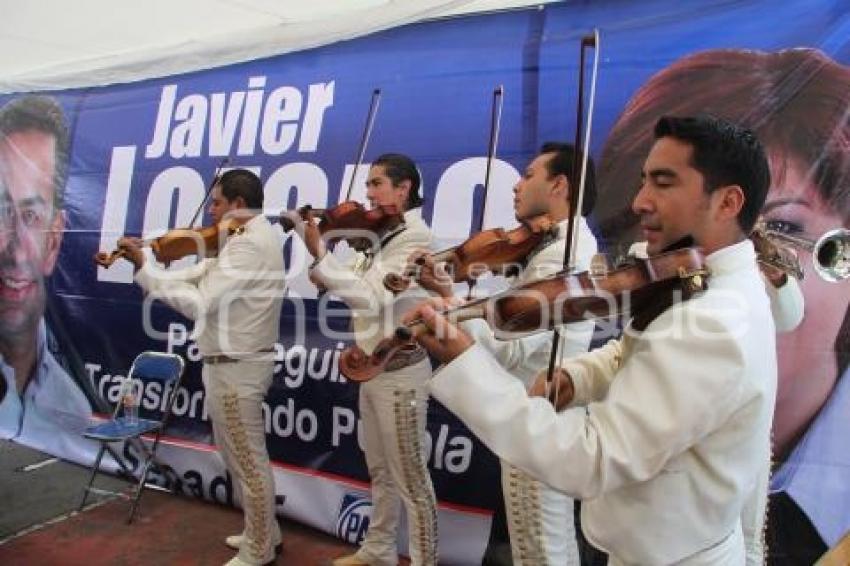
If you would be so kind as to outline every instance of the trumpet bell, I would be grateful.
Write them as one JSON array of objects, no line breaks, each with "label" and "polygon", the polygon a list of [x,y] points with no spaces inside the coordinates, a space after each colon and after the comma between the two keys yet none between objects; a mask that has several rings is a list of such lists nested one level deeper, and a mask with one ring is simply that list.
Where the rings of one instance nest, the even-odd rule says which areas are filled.
[{"label": "trumpet bell", "polygon": [[815,242],[812,251],[812,259],[815,270],[822,279],[831,282],[838,282],[850,278],[850,230],[844,229],[835,229],[827,232]]}]

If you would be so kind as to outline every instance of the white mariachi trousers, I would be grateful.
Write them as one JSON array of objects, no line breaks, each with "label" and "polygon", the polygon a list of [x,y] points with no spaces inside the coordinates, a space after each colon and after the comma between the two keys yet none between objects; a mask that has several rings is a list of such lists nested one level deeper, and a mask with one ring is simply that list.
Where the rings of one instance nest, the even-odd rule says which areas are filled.
[{"label": "white mariachi trousers", "polygon": [[245,521],[243,533],[245,538],[238,555],[248,564],[264,564],[275,559],[274,547],[281,542],[281,534],[275,513],[275,486],[266,445],[265,430],[261,405],[272,381],[273,361],[245,361],[210,365],[204,363],[203,374],[207,402],[216,444],[227,468],[233,478],[237,495],[242,505]]},{"label": "white mariachi trousers", "polygon": [[405,508],[409,533],[408,546],[412,566],[437,565],[437,525],[435,496],[427,467],[424,441],[428,399],[427,380],[432,374],[428,358],[396,371],[384,373],[360,386],[359,405],[366,462],[371,480],[372,515],[365,539],[356,556],[373,566],[395,566],[398,562],[398,554],[396,546],[400,501]]},{"label": "white mariachi trousers", "polygon": [[503,489],[513,562],[514,566],[579,566],[580,562],[575,531],[573,499],[532,478],[522,471],[503,460],[501,464]]}]

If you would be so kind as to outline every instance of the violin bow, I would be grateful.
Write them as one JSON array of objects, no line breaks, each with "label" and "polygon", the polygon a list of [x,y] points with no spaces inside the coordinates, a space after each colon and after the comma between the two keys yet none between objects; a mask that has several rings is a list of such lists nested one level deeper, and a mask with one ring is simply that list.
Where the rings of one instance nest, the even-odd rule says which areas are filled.
[{"label": "violin bow", "polygon": [[500,85],[494,89],[492,102],[490,132],[488,144],[488,152],[485,170],[485,174],[481,212],[478,219],[477,226],[473,227],[473,234],[482,231],[484,222],[486,208],[492,168],[492,163],[496,154],[499,135],[503,102],[504,88]]},{"label": "violin bow", "polygon": [[[479,216],[476,225],[473,225],[470,235],[482,232],[485,216],[491,177],[492,164],[496,154],[500,128],[503,103],[504,87],[500,85],[494,89],[491,110],[491,119],[487,158],[486,162],[482,204]],[[476,283],[475,279],[468,280],[468,287],[467,300],[473,299],[473,289]]]},{"label": "violin bow", "polygon": [[[577,218],[581,213],[585,188],[595,98],[600,48],[599,30],[595,28],[592,34],[582,37],[580,51],[579,77],[577,103],[576,122],[574,146],[581,151],[581,164],[579,164],[579,151],[574,152],[572,170],[577,171],[581,165],[577,190],[570,190],[570,212],[568,220],[563,265],[564,270],[568,273],[574,272],[578,233],[578,225]],[[587,118],[587,125],[584,132],[584,144],[581,146],[583,115],[583,101],[585,58],[586,49],[594,49],[594,55]],[[556,324],[553,330],[553,338],[546,383],[545,395],[548,400],[552,389],[556,362],[559,366],[563,356],[559,354],[559,348],[563,338]],[[557,404],[557,389],[551,402]]]},{"label": "violin bow", "polygon": [[212,179],[201,202],[193,215],[191,220],[188,225],[189,227],[193,227],[198,219],[214,187],[219,180],[223,169],[230,161],[230,156],[228,155],[221,160],[216,168]]},{"label": "violin bow", "polygon": [[373,90],[369,109],[356,156],[352,173],[347,190],[345,199],[341,199],[340,202],[344,202],[350,200],[359,167],[363,160],[373,128],[375,119],[379,105],[381,96],[381,89],[377,88]]},{"label": "violin bow", "polygon": [[[357,176],[358,170],[364,158],[374,125],[375,120],[381,97],[381,89],[375,88],[372,93],[370,104],[357,152],[352,172],[344,200],[340,199],[340,203],[350,200],[353,189]],[[317,297],[320,298],[327,292],[320,288],[317,292]],[[330,247],[328,251],[333,251]]]}]

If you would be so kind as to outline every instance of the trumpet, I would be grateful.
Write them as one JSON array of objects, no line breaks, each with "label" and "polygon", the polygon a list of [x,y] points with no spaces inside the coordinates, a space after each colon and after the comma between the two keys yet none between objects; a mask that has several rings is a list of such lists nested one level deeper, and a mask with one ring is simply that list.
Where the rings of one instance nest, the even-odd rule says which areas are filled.
[{"label": "trumpet", "polygon": [[[837,282],[842,281],[850,277],[850,230],[841,228],[830,230],[825,233],[816,240],[800,236],[789,234],[768,228],[764,222],[759,222],[752,234],[765,238],[776,246],[783,244],[810,252],[812,256],[812,262],[815,272],[823,279],[830,282]],[[783,270],[782,263],[788,261],[787,254],[779,253],[780,257],[774,265]],[[773,263],[766,259],[766,263]],[[802,269],[798,273],[802,276]],[[791,274],[795,275],[792,268]]]}]

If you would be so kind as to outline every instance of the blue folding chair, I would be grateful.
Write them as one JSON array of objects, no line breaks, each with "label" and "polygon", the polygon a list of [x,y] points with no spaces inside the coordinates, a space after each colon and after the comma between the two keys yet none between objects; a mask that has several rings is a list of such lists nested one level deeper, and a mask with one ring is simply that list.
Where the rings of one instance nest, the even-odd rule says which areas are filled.
[{"label": "blue folding chair", "polygon": [[[110,420],[87,428],[83,433],[84,437],[100,442],[101,446],[80,504],[79,511],[84,507],[89,493],[109,494],[128,497],[126,495],[93,487],[94,480],[100,469],[100,464],[104,454],[108,450],[126,476],[134,485],[133,493],[129,497],[132,501],[127,523],[131,524],[142,493],[145,487],[157,488],[158,486],[147,484],[147,475],[152,465],[162,469],[156,458],[156,452],[161,434],[168,422],[177,393],[181,383],[185,364],[183,358],[175,354],[147,351],[138,355],[133,362],[127,378],[134,382],[159,381],[168,393],[164,411],[159,412],[160,416],[159,420],[139,418],[132,420],[120,415],[122,404],[119,400]],[[123,459],[114,450],[110,449],[110,443],[131,441],[143,457],[141,471],[137,480]],[[154,439],[149,449],[141,439],[141,435],[154,433]]]}]

